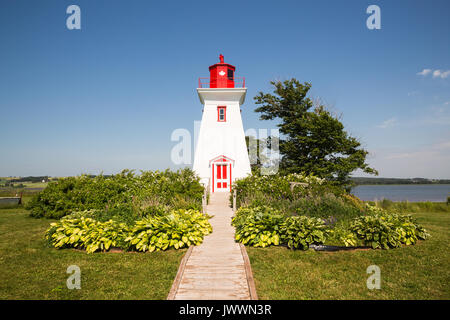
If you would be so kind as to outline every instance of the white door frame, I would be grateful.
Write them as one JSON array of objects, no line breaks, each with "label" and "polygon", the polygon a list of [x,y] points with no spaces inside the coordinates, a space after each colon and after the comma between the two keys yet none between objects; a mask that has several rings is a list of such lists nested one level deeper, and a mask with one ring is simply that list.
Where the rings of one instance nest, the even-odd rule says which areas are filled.
[{"label": "white door frame", "polygon": [[[232,169],[234,162],[233,160],[227,157],[223,156],[219,156],[211,160],[210,163],[212,168],[211,171],[212,176],[211,178],[212,184],[211,188],[211,192],[230,192],[232,183]],[[222,177],[218,180],[217,176],[217,172],[218,168],[223,168],[221,167],[226,166],[226,178],[223,178],[223,170],[220,175]],[[225,187],[222,186],[226,183]]]}]

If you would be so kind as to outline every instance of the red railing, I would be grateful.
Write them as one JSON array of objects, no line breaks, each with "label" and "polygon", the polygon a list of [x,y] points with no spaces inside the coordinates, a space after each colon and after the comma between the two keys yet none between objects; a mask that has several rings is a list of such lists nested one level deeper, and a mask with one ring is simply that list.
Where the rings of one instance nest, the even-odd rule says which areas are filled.
[{"label": "red railing", "polygon": [[[210,88],[210,86],[211,82],[209,77],[200,77],[198,81],[199,88]],[[237,77],[228,80],[233,80],[234,82],[234,88],[245,88],[245,77]]]}]

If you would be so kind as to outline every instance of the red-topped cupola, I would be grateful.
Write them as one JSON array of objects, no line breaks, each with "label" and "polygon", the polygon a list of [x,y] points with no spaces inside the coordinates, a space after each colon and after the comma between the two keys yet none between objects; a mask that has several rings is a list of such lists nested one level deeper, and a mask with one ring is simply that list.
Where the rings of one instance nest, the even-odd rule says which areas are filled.
[{"label": "red-topped cupola", "polygon": [[226,88],[245,87],[245,78],[235,78],[235,66],[224,62],[224,57],[221,53],[219,57],[220,62],[213,65],[209,66],[210,75],[209,79],[207,78],[199,78],[199,87],[202,88],[206,87],[213,88]]},{"label": "red-topped cupola", "polygon": [[220,62],[209,67],[210,75],[210,88],[234,88],[234,80],[235,66],[225,63],[224,62],[224,57],[221,53],[219,57]]}]

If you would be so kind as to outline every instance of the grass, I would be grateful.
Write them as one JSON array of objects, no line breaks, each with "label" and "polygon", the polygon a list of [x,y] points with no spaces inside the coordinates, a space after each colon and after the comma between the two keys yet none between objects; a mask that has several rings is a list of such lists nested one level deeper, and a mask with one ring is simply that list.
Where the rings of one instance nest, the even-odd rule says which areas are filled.
[{"label": "grass", "polygon": [[[414,213],[431,235],[430,239],[412,246],[389,250],[366,250],[337,252],[293,251],[280,247],[262,248],[246,248],[249,254],[260,299],[450,299],[450,255],[449,251],[450,217],[447,213]],[[165,299],[175,276],[184,250],[149,253],[98,253],[89,255],[84,252],[70,249],[58,250],[47,246],[43,234],[52,220],[29,218],[26,209],[0,209],[0,299]],[[366,286],[366,267],[374,264],[381,268],[381,290],[368,290]],[[66,270],[69,265],[78,265],[81,269],[81,290],[69,290],[66,286],[67,275]]]},{"label": "grass", "polygon": [[[256,283],[257,292],[260,299],[450,299],[450,253],[449,249],[450,217],[447,213],[414,213],[419,222],[423,224],[431,235],[429,240],[419,242],[417,245],[388,250],[363,250],[334,252],[294,251],[281,247],[259,248],[247,247]],[[381,270],[381,290],[369,290],[366,286],[366,281],[369,276],[365,271],[369,265],[378,265]]]},{"label": "grass", "polygon": [[375,205],[381,208],[388,210],[393,210],[406,213],[435,212],[450,212],[450,205],[444,202],[414,202],[404,201],[396,202],[386,199],[382,199],[384,200],[373,202],[369,201],[370,204]]},{"label": "grass", "polygon": [[[181,258],[186,250],[172,250],[164,252],[145,253],[102,253],[88,254],[84,252],[70,249],[58,250],[47,246],[42,236],[53,220],[29,218],[27,210],[20,209],[0,209],[0,299],[154,299],[165,299],[169,291],[176,274]],[[65,282],[69,276],[66,271],[69,265],[78,265],[81,270],[81,290],[68,290]]]}]

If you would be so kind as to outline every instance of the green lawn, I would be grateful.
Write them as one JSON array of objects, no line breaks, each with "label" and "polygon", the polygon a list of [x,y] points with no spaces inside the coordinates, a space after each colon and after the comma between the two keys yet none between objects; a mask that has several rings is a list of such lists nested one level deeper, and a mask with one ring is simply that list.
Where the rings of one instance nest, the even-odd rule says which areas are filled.
[{"label": "green lawn", "polygon": [[[255,278],[257,291],[260,299],[450,299],[450,252],[449,248],[450,218],[449,213],[418,213],[414,214],[427,229],[431,236],[430,240],[422,241],[416,245],[389,250],[367,250],[334,252],[292,251],[282,247],[260,248],[247,248]],[[379,266],[381,270],[381,290],[368,290],[365,282],[369,276],[366,272],[366,268],[373,264]]]},{"label": "green lawn", "polygon": [[[22,209],[0,209],[0,299],[166,299],[181,259],[186,250],[172,250],[164,252],[150,253],[102,253],[88,254],[84,252],[70,249],[58,250],[47,246],[42,236],[52,221],[44,219],[36,219],[28,217],[28,212]],[[69,276],[66,272],[68,265],[78,265],[81,270],[81,290],[68,290],[65,282]]]},{"label": "green lawn", "polygon": [[[413,246],[390,250],[366,250],[328,253],[311,251],[292,251],[281,247],[263,248],[247,248],[250,258],[260,299],[450,299],[450,253],[449,249],[450,216],[446,213],[418,213],[414,214],[433,236],[429,239]],[[52,220],[28,218],[28,212],[22,209],[0,209],[0,299],[165,299],[175,276],[184,250],[150,253],[101,253],[89,254],[71,249],[57,250],[46,245],[42,235]],[[373,263],[381,268],[381,290],[368,290],[366,286],[366,268]],[[81,290],[69,290],[66,286],[66,270],[69,265],[78,265],[81,269]]]}]

